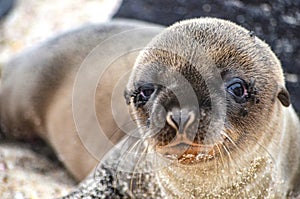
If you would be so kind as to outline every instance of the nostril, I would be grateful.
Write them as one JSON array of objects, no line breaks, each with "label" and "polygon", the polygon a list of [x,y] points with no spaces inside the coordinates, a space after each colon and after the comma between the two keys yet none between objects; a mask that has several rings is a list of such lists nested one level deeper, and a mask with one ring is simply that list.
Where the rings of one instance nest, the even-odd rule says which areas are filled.
[{"label": "nostril", "polygon": [[167,123],[175,129],[178,130],[180,121],[180,118],[175,116],[174,116],[172,112],[168,112],[166,120],[167,120]]},{"label": "nostril", "polygon": [[167,117],[166,119],[168,124],[172,127],[178,131],[178,133],[184,133],[185,129],[195,120],[195,114],[194,116],[193,112],[184,110],[177,110],[177,109],[170,112],[168,112]]}]

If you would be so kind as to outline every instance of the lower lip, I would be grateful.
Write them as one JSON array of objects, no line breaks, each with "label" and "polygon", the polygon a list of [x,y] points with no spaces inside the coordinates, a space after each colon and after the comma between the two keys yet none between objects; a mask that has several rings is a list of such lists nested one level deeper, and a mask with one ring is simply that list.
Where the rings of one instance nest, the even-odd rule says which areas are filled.
[{"label": "lower lip", "polygon": [[177,159],[180,163],[187,164],[195,163],[200,162],[205,160],[206,161],[213,158],[215,154],[214,146],[210,145],[205,145],[193,146],[182,143],[175,146],[170,147],[166,146],[161,147],[157,147],[157,151],[168,158],[175,160]]}]

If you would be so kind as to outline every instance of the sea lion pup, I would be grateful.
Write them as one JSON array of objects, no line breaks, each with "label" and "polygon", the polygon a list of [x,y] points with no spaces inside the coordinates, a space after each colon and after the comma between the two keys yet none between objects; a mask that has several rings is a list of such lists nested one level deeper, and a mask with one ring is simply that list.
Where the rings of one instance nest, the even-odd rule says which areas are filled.
[{"label": "sea lion pup", "polygon": [[[111,147],[108,142],[116,142],[125,134],[118,127],[113,118],[111,110],[111,97],[114,86],[121,76],[132,68],[137,54],[134,43],[145,45],[159,32],[151,28],[134,38],[134,41],[120,43],[105,49],[108,54],[114,52],[116,48],[126,47],[127,54],[114,60],[103,75],[98,77],[99,83],[95,97],[96,104],[91,105],[97,109],[87,112],[88,99],[73,100],[81,104],[82,108],[78,114],[82,115],[82,122],[85,122],[85,129],[78,134],[73,117],[74,113],[72,109],[72,95],[76,74],[87,55],[99,44],[112,36],[144,28],[154,26],[149,23],[139,22],[132,20],[117,20],[102,24],[88,25],[58,36],[16,57],[3,68],[0,95],[0,107],[1,129],[6,136],[25,140],[40,137],[47,141],[54,149],[60,159],[75,178],[81,181],[98,163],[94,150],[100,153]],[[106,141],[102,140],[97,133],[93,133],[96,125],[89,121],[95,111],[101,126],[107,137]],[[86,148],[81,141],[85,139],[96,142],[93,149]],[[84,84],[88,84],[91,80],[87,76]]]},{"label": "sea lion pup", "polygon": [[[84,183],[72,194],[65,198],[83,198],[87,197],[102,198],[110,197],[115,198],[286,198],[298,195],[300,190],[300,154],[300,125],[299,120],[290,104],[289,95],[285,87],[284,79],[280,63],[268,46],[249,31],[229,21],[211,18],[200,18],[179,22],[166,29],[152,40],[150,44],[142,51],[138,57],[126,88],[125,97],[134,121],[136,121],[138,128],[133,134],[140,135],[139,140],[132,144],[128,140],[124,140],[105,157],[95,174],[95,178]],[[135,148],[142,153],[135,152]]]}]

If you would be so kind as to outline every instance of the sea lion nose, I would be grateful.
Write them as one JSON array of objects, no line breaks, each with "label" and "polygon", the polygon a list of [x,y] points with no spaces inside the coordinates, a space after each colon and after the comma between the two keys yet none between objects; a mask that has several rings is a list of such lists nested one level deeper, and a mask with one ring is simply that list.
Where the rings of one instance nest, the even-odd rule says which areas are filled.
[{"label": "sea lion nose", "polygon": [[195,119],[195,115],[193,111],[186,108],[181,109],[175,108],[171,110],[173,111],[169,111],[167,114],[166,120],[169,125],[175,129],[179,134],[183,134],[188,127],[193,123]]}]

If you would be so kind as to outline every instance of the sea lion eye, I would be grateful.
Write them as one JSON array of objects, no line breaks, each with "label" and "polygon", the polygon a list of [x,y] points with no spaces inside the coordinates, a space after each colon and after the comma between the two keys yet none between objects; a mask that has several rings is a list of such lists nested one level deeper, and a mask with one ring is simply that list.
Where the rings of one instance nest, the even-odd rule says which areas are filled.
[{"label": "sea lion eye", "polygon": [[155,90],[155,86],[153,84],[149,83],[145,83],[139,87],[138,88],[133,94],[132,97],[134,97],[134,102],[136,107],[140,107],[144,105],[145,105],[150,98],[154,92]]},{"label": "sea lion eye", "polygon": [[238,78],[232,78],[227,84],[227,88],[226,88],[228,93],[231,94],[237,103],[244,103],[246,101],[247,93],[246,83],[242,80]]},{"label": "sea lion eye", "polygon": [[147,85],[143,85],[140,89],[140,95],[145,99],[149,99],[154,91],[155,89],[153,85],[151,84],[145,84]]},{"label": "sea lion eye", "polygon": [[231,85],[228,87],[229,92],[234,95],[238,97],[242,97],[244,94],[244,89],[242,85],[243,84],[237,83],[235,83]]}]

